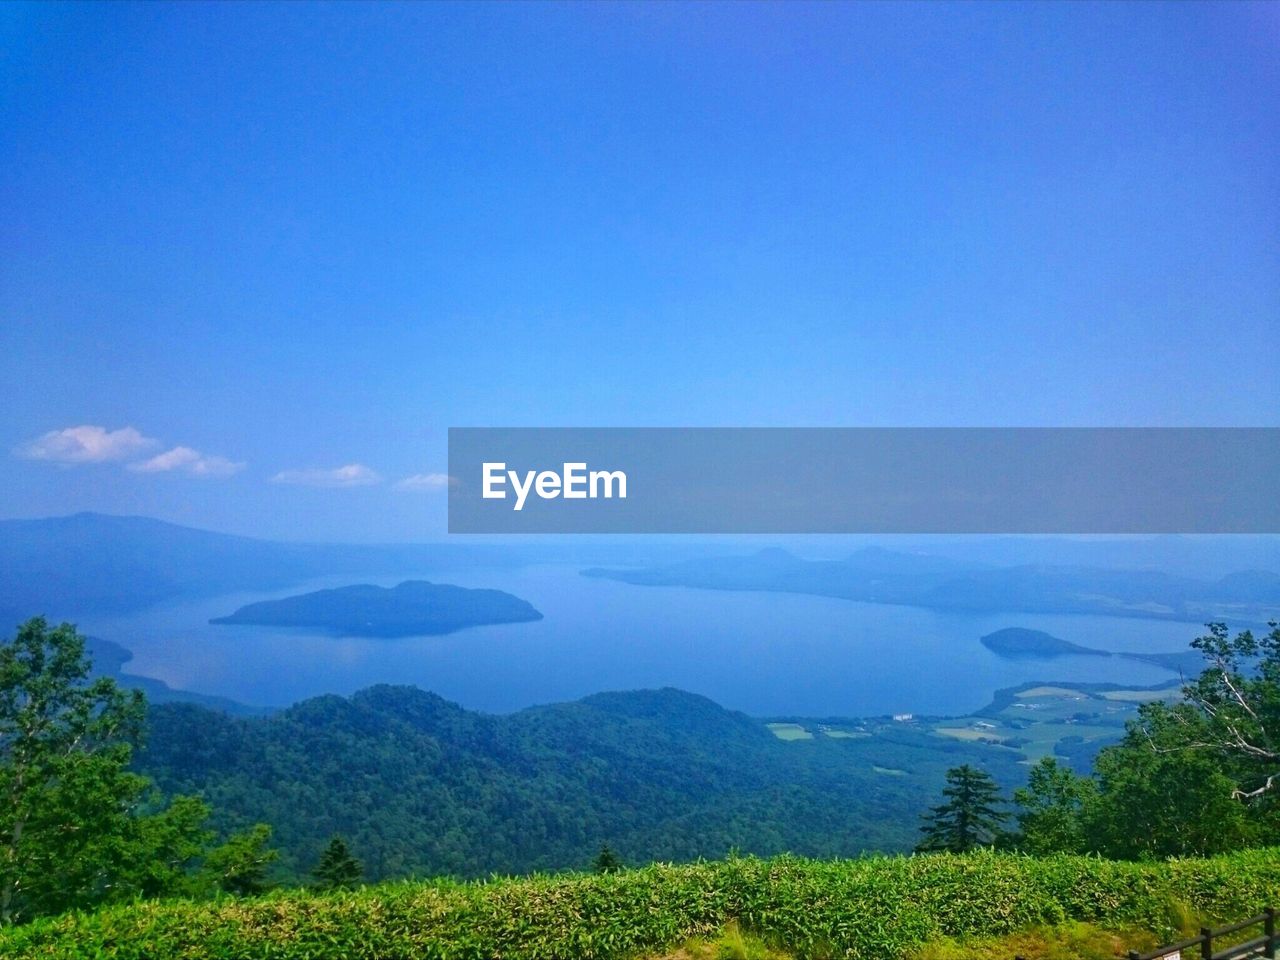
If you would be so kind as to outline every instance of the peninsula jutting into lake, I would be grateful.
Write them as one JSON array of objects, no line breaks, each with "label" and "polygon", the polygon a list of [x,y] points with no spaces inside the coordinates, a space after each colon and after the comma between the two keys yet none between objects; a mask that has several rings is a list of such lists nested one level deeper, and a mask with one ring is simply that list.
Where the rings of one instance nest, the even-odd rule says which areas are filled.
[{"label": "peninsula jutting into lake", "polygon": [[394,637],[444,634],[474,626],[542,620],[542,614],[524,599],[499,590],[468,588],[413,579],[390,589],[366,584],[324,590],[245,605],[228,616],[211,619],[212,624],[238,624],[263,626],[318,628],[340,636]]}]

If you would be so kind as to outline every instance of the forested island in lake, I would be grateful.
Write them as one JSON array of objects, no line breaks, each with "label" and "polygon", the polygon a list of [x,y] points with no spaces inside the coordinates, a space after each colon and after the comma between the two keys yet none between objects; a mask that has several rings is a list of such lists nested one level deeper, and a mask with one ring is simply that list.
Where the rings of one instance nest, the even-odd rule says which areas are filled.
[{"label": "forested island in lake", "polygon": [[211,619],[209,623],[314,628],[342,636],[389,637],[444,634],[475,626],[542,620],[542,614],[525,600],[500,590],[468,588],[413,579],[390,588],[364,584],[317,591],[243,606],[228,616]]},{"label": "forested island in lake", "polygon": [[1174,673],[1189,674],[1197,672],[1203,665],[1201,655],[1195,651],[1182,651],[1166,653],[1116,652],[1084,646],[1056,637],[1046,632],[1027,628],[1010,627],[993,632],[980,638],[982,644],[998,656],[1010,659],[1032,658],[1037,659],[1048,659],[1064,656],[1117,656],[1153,664]]},{"label": "forested island in lake", "polygon": [[1043,631],[1012,627],[999,630],[981,637],[982,644],[996,654],[1005,657],[1033,657],[1040,658],[1067,655],[1083,655],[1108,656],[1109,652],[1083,646],[1061,639]]}]

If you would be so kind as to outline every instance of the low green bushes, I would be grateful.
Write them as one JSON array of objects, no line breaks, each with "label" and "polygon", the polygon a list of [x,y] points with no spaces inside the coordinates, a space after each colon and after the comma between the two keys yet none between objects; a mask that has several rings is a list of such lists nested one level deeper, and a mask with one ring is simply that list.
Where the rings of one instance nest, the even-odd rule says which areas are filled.
[{"label": "low green bushes", "polygon": [[464,884],[438,882],[388,884],[347,893],[317,894],[293,891],[247,900],[145,902],[49,919],[0,932],[0,956],[18,958],[202,958],[306,960],[396,960],[522,960],[629,957],[664,950],[696,937],[715,937],[730,922],[796,957],[841,957],[883,960],[908,955],[929,941],[997,937],[1020,930],[1078,921],[1172,936],[1189,911],[1207,920],[1224,921],[1249,916],[1280,897],[1280,849],[1246,851],[1211,859],[1139,864],[1072,856],[1038,858],[992,853],[823,861],[742,858],[680,866],[657,865],[616,874],[544,876]]}]

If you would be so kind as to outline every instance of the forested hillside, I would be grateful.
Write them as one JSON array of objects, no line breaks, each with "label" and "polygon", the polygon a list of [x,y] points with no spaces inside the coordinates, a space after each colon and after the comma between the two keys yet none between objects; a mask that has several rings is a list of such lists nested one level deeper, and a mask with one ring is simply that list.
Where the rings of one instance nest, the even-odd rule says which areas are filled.
[{"label": "forested hillside", "polygon": [[370,878],[436,874],[468,876],[585,866],[606,841],[629,863],[720,856],[733,849],[765,855],[784,851],[821,856],[910,849],[918,838],[918,817],[936,794],[946,768],[967,762],[985,767],[1006,785],[1022,781],[1021,755],[976,744],[950,743],[906,728],[870,737],[782,742],[757,720],[724,709],[702,697],[674,690],[603,694],[499,717],[474,713],[414,687],[377,686],[350,697],[315,697],[269,717],[237,718],[184,703],[153,706],[148,741],[137,763],[167,793],[201,793],[212,805],[219,828],[238,828],[261,820],[273,825],[285,876],[306,874],[333,833],[347,837]]}]

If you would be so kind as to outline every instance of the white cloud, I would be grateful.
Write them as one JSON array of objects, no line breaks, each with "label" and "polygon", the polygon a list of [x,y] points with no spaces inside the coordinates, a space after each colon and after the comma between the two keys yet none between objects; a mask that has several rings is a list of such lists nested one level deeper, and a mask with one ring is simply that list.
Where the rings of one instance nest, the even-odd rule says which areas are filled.
[{"label": "white cloud", "polygon": [[82,425],[49,432],[18,447],[14,452],[16,456],[26,459],[43,460],[66,464],[95,463],[124,460],[157,446],[158,441],[145,436],[132,426],[110,431],[97,425]]},{"label": "white cloud", "polygon": [[437,491],[444,490],[457,483],[456,479],[444,473],[428,473],[426,474],[416,474],[405,478],[395,483],[395,489],[401,491]]},{"label": "white cloud", "polygon": [[221,456],[207,455],[189,447],[177,446],[148,460],[128,465],[129,470],[142,473],[179,472],[198,477],[228,477],[242,470],[246,465],[242,462],[235,462]]},{"label": "white cloud", "polygon": [[356,463],[332,469],[314,468],[281,471],[271,478],[274,483],[336,488],[364,486],[380,483],[383,478],[369,467]]}]

